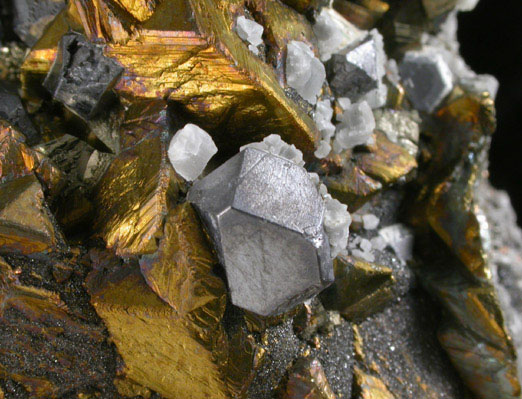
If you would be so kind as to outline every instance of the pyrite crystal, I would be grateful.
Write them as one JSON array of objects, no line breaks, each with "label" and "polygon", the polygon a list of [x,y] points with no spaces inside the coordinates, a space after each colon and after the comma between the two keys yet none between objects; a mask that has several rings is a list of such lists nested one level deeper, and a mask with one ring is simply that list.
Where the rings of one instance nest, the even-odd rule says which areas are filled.
[{"label": "pyrite crystal", "polygon": [[476,0],[258,0],[2,0],[0,10],[0,399],[62,399],[181,399],[316,399],[515,399],[520,397],[522,334],[522,232],[517,226],[507,197],[487,184],[487,153],[495,125],[494,99],[498,84],[492,76],[473,73],[459,54],[456,36],[457,12],[472,10]]}]

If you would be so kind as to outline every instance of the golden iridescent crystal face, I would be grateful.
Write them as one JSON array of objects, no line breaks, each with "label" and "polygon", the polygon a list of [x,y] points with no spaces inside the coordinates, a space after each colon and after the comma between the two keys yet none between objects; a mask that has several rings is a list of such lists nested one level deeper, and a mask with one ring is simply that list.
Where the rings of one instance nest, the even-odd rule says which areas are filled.
[{"label": "golden iridescent crystal face", "polygon": [[[520,396],[516,352],[497,295],[491,257],[489,217],[479,205],[477,189],[487,177],[487,153],[496,122],[493,97],[467,82],[452,69],[447,92],[430,112],[415,110],[412,84],[400,73],[405,52],[423,51],[428,37],[433,50],[461,0],[68,0],[60,13],[38,19],[30,32],[40,39],[23,56],[18,43],[3,46],[0,74],[19,93],[38,138],[34,146],[20,126],[0,113],[0,398],[22,393],[31,398],[219,398],[354,399],[447,398],[514,399]],[[320,205],[320,224],[309,223],[298,232],[310,242],[309,257],[282,239],[267,241],[261,232],[277,224],[239,202],[250,200],[260,209],[273,202],[290,235],[298,233],[297,217],[314,213],[266,195],[270,184],[279,184],[304,204],[306,182]],[[196,182],[185,180],[170,160],[172,137],[189,123],[207,131],[218,150]],[[288,289],[302,275],[276,274],[277,266],[303,258],[311,264],[323,256],[332,271],[331,245],[342,216],[354,214],[350,237],[333,263],[334,284],[304,303],[324,286],[310,286],[296,293]],[[301,42],[325,74],[316,100],[328,103],[330,137],[319,128],[320,110],[290,84],[288,55],[294,41]],[[372,78],[371,95],[359,80],[355,101],[335,95],[334,84],[324,68],[329,52],[341,57],[342,69],[360,68],[358,76]],[[370,118],[366,141],[336,148],[334,136],[357,120],[341,120],[346,109],[365,101]],[[264,170],[261,189],[249,180],[261,161],[238,173],[233,159],[242,146],[253,143],[256,150],[292,166]],[[290,297],[284,312],[255,313],[233,301],[239,288],[256,287],[255,301],[270,303],[267,292]],[[416,238],[411,261],[398,254],[401,237],[383,235],[381,228],[399,224]],[[189,194],[199,183],[211,187],[205,205],[229,204],[207,220]],[[219,247],[224,243],[239,248],[236,264],[251,266],[252,273],[239,272],[234,285]],[[238,31],[239,16],[262,27],[262,42],[253,50]],[[239,218],[224,230],[211,225],[229,210],[242,205],[253,228],[248,232]],[[81,103],[90,83],[98,91],[91,112],[80,113],[70,103]],[[353,66],[347,55],[371,37],[373,48]],[[93,59],[98,56],[116,71],[104,86]],[[60,99],[54,93],[76,79],[90,82]],[[209,178],[225,164],[233,179],[212,182]],[[400,122],[395,126],[374,124],[380,111]],[[183,157],[196,156],[202,143],[188,140]],[[360,219],[367,214],[378,215],[378,228],[366,228]],[[403,114],[414,115],[415,137],[409,137]],[[240,181],[246,188],[244,198],[227,189]],[[273,134],[281,137],[270,151],[262,140]],[[290,168],[300,168],[304,183],[288,177]],[[460,56],[445,47],[441,63]],[[88,50],[76,59],[71,56],[80,42]],[[314,153],[324,143],[332,148],[324,157]],[[278,241],[280,258],[267,262]],[[236,240],[219,234],[239,230]],[[296,72],[311,72],[303,60]],[[428,73],[426,87],[435,86]],[[63,37],[77,37],[68,45]],[[345,45],[334,50],[336,39]],[[318,20],[329,17],[322,28]]]}]

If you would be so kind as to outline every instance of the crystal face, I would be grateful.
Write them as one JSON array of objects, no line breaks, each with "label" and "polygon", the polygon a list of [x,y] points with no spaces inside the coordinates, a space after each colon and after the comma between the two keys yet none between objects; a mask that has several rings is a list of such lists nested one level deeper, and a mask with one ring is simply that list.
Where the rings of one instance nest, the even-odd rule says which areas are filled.
[{"label": "crystal face", "polygon": [[411,51],[406,53],[404,58],[399,66],[401,78],[403,79],[408,96],[416,108],[423,111],[432,112],[450,92],[453,86],[453,80],[451,71],[440,54],[432,52],[423,52]]},{"label": "crystal face", "polygon": [[91,119],[99,109],[102,98],[113,86],[123,71],[122,67],[113,60],[104,56],[102,47],[88,42],[84,36],[75,33],[71,33],[62,37],[56,59],[43,84],[46,89],[52,94],[55,99],[61,102],[72,111],[84,119]]},{"label": "crystal face", "polygon": [[[324,206],[322,199],[304,169],[287,160],[253,148],[246,148],[202,180],[195,183],[187,197],[194,205],[203,219],[226,271],[232,301],[235,305],[263,316],[274,315],[285,311],[320,291],[333,281],[329,244],[323,228]],[[285,280],[284,286],[277,283]]]},{"label": "crystal face", "polygon": [[0,5],[0,398],[31,398],[300,399],[373,398],[520,399],[522,332],[521,269],[522,235],[506,197],[487,185],[487,153],[496,124],[494,98],[499,84],[493,76],[474,73],[459,52],[457,36],[458,12],[472,9],[478,0],[1,0]]},{"label": "crystal face", "polygon": [[210,135],[202,129],[193,124],[187,124],[184,128],[179,130],[173,137],[169,145],[168,153],[169,159],[176,172],[189,181],[196,180],[205,168],[208,162],[218,150]]},{"label": "crystal face", "polygon": [[315,104],[320,91],[326,76],[324,65],[315,56],[313,52],[307,44],[299,41],[291,41],[288,45],[287,49],[286,68],[286,74],[288,85],[296,90],[298,94],[311,104]]}]

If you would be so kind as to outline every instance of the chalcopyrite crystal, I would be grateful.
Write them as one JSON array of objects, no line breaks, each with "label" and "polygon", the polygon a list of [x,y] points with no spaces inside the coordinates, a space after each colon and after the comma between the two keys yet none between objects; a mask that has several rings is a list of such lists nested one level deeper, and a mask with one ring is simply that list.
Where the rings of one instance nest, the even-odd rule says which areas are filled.
[{"label": "chalcopyrite crystal", "polygon": [[459,13],[474,8],[475,0],[0,0],[0,399],[210,399],[521,399],[522,371],[522,234],[507,196],[488,186],[488,145],[496,127],[494,99],[499,84],[493,76],[475,73],[460,54],[457,34]]},{"label": "chalcopyrite crystal", "polygon": [[113,60],[104,56],[102,46],[91,43],[82,35],[75,33],[70,33],[63,36],[60,42],[56,59],[43,84],[46,89],[52,94],[55,99],[63,103],[70,110],[85,120],[91,119],[100,108],[103,97],[115,84],[123,71],[122,67]]},{"label": "chalcopyrite crystal", "polygon": [[287,47],[286,68],[286,76],[288,85],[296,90],[298,94],[311,104],[315,104],[326,76],[325,68],[321,61],[315,57],[314,53],[306,43],[294,40],[289,43]]},{"label": "chalcopyrite crystal", "polygon": [[226,271],[232,302],[237,306],[263,316],[275,315],[285,311],[322,290],[333,281],[333,272],[328,239],[324,231],[324,203],[305,170],[288,160],[254,148],[246,148],[203,179],[195,183],[188,195],[188,199],[200,213]]},{"label": "chalcopyrite crystal", "polygon": [[182,176],[186,180],[191,181],[196,180],[205,168],[208,162],[218,150],[211,137],[207,132],[193,124],[187,124],[175,134],[170,142],[168,153],[169,159],[176,172]]}]

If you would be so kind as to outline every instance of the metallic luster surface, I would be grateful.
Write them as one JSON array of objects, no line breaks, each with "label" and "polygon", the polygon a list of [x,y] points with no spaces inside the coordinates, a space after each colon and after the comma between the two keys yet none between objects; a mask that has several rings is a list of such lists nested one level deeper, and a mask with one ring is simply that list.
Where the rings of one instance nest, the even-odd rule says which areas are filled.
[{"label": "metallic luster surface", "polygon": [[101,107],[103,98],[117,82],[124,69],[113,60],[103,56],[103,47],[89,42],[82,35],[75,33],[70,33],[63,36],[59,43],[56,58],[43,84],[56,100],[61,102],[71,111],[86,120],[90,120]]},{"label": "metallic luster surface", "polygon": [[200,314],[196,313],[181,318],[176,311],[158,297],[148,286],[135,265],[126,265],[101,278],[98,274],[103,270],[94,271],[87,283],[93,305],[99,315],[104,321],[125,365],[124,370],[126,376],[139,384],[155,391],[164,397],[175,399],[181,397],[194,399],[204,397],[227,398],[226,386],[222,378],[218,363],[225,361],[227,347],[223,331],[218,328],[213,331],[207,329],[209,322],[219,321],[219,312],[209,308],[206,313]]},{"label": "metallic luster surface", "polygon": [[377,131],[375,133],[375,148],[366,153],[362,152],[355,155],[356,163],[366,174],[384,184],[393,184],[403,177],[407,177],[411,173],[417,168],[417,160],[405,148],[388,140],[384,133]]},{"label": "metallic luster surface", "polygon": [[395,396],[388,390],[386,386],[380,378],[371,375],[365,372],[361,369],[355,365],[354,370],[354,386],[355,384],[354,394],[356,399],[395,399]]},{"label": "metallic luster surface", "polygon": [[331,89],[335,93],[337,97],[348,97],[352,102],[356,102],[365,94],[371,90],[376,88],[379,78],[377,70],[378,61],[374,37],[369,37],[361,43],[342,50],[340,53],[334,54],[327,64],[327,74]]},{"label": "metallic luster surface", "polygon": [[321,364],[317,359],[313,358],[300,357],[295,363],[289,371],[288,379],[285,387],[281,395],[281,399],[298,399],[302,398],[317,399],[335,399],[336,397],[329,384]]},{"label": "metallic luster surface", "polygon": [[375,264],[369,263],[359,259],[347,256],[340,256],[334,260],[334,266],[335,282],[321,294],[321,298],[326,308],[338,310],[343,316],[350,320],[363,320],[372,314],[380,310],[393,298],[392,287],[395,282],[391,269],[387,267]]},{"label": "metallic luster surface", "polygon": [[152,253],[157,250],[157,240],[163,233],[163,223],[168,211],[168,204],[176,200],[181,181],[168,162],[166,151],[167,145],[167,138],[166,133],[156,133],[145,139],[117,156],[101,180],[94,196],[94,204],[97,211],[93,227],[95,235],[103,238],[108,248],[114,248],[119,255],[125,256]]},{"label": "metallic luster surface", "polygon": [[103,384],[107,372],[101,359],[103,350],[101,346],[105,339],[103,328],[83,320],[70,310],[57,293],[51,291],[22,284],[18,278],[19,272],[15,272],[6,261],[0,258],[0,332],[2,336],[0,343],[0,378],[8,378],[24,387],[27,393],[27,397],[32,399],[43,398],[58,399],[86,386],[94,387],[99,384]]},{"label": "metallic luster surface", "polygon": [[[129,99],[169,99],[197,124],[212,134],[219,148],[234,152],[243,144],[258,140],[270,133],[276,133],[309,155],[314,151],[319,134],[311,118],[291,99],[285,93],[273,68],[251,53],[233,29],[235,18],[244,4],[241,0],[215,2],[210,1],[164,0],[141,28],[130,32],[125,28],[133,25],[111,13],[107,5],[112,1],[100,0],[70,2],[68,8],[61,14],[28,56],[23,67],[23,80],[27,98],[31,96],[32,83],[48,71],[56,55],[58,40],[72,27],[92,40],[106,41],[105,55],[117,61],[126,70],[115,89],[118,94]],[[312,35],[310,26],[300,14],[293,16],[300,24],[287,24],[287,15],[279,10],[281,5],[272,0],[266,2],[267,22],[277,43],[283,44],[292,38]],[[181,11],[168,19],[168,9]],[[284,26],[294,33],[288,35],[278,26]],[[281,49],[274,57],[281,60]]]},{"label": "metallic luster surface", "polygon": [[444,323],[439,330],[440,342],[468,386],[480,399],[513,398],[520,396],[520,383],[517,377],[516,357],[512,342],[506,329],[495,289],[491,281],[491,273],[487,254],[488,250],[487,223],[478,207],[475,197],[475,187],[482,177],[491,135],[494,130],[495,122],[493,102],[487,95],[472,95],[456,90],[437,113],[437,127],[430,131],[433,148],[433,159],[420,178],[424,185],[420,190],[412,214],[412,220],[423,234],[420,249],[423,262],[418,271],[423,283],[447,311]]},{"label": "metallic luster surface", "polygon": [[154,254],[142,256],[140,260],[140,268],[145,279],[154,292],[174,309],[181,316],[185,316],[201,307],[208,307],[216,310],[221,317],[225,309],[226,299],[226,291],[223,281],[211,273],[217,262],[195,211],[189,203],[184,203],[172,209],[166,216],[163,236],[160,240],[158,250]]},{"label": "metallic luster surface", "polygon": [[59,244],[64,243],[60,232],[55,226],[54,219],[45,202],[42,188],[36,176],[28,175],[6,183],[0,184],[0,253],[12,253],[31,254],[56,250]]},{"label": "metallic luster surface", "polygon": [[[253,148],[247,148],[197,183],[189,191],[188,198],[199,212],[214,242],[215,247],[226,270],[232,301],[235,305],[263,316],[275,315],[284,312],[320,291],[332,282],[333,276],[328,241],[323,229],[324,203],[304,168],[298,166],[287,160]],[[277,281],[287,281],[284,288]]]},{"label": "metallic luster surface", "polygon": [[65,5],[65,0],[18,0],[13,2],[13,23],[15,32],[26,45],[31,46],[35,44],[41,36],[47,26],[61,10]]}]

